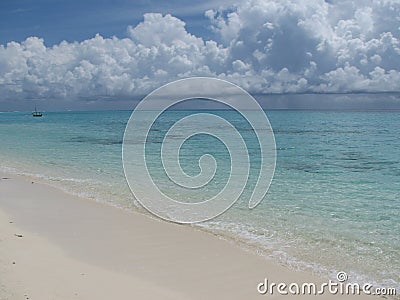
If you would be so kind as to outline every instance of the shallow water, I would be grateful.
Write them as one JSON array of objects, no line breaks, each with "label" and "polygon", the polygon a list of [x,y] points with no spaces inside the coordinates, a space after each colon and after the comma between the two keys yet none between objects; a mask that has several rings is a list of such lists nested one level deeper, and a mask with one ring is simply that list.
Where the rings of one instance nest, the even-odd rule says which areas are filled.
[{"label": "shallow water", "polygon": [[[400,141],[400,112],[356,112],[266,111],[275,134],[277,154],[276,172],[267,197],[255,210],[247,209],[247,200],[255,184],[258,174],[260,150],[251,129],[238,114],[231,111],[208,111],[230,120],[243,135],[250,154],[251,171],[248,184],[239,201],[222,216],[200,225],[210,230],[229,236],[254,247],[265,255],[296,268],[309,269],[325,274],[333,275],[337,271],[346,271],[352,281],[368,282],[391,287],[400,287]],[[124,130],[131,112],[125,111],[91,112],[47,112],[43,118],[32,118],[30,113],[0,113],[0,151],[1,167],[6,170],[38,177],[75,194],[81,195],[124,208],[143,210],[135,201],[125,181],[121,158],[121,149]],[[227,180],[230,168],[230,158],[224,145],[210,136],[198,135],[183,145],[180,158],[183,170],[192,176],[199,172],[198,157],[209,152],[216,158],[218,169],[214,179],[206,188],[195,191],[186,191],[171,184],[164,172],[159,157],[163,135],[175,121],[194,112],[190,111],[169,111],[156,123],[148,140],[149,170],[161,189],[172,196],[187,201],[201,201],[215,194]]]}]

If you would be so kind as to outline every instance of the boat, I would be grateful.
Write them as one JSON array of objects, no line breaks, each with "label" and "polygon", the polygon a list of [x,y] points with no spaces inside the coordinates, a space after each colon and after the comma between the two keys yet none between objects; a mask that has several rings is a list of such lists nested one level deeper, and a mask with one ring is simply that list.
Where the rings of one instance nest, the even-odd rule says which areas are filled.
[{"label": "boat", "polygon": [[43,116],[42,112],[37,111],[36,107],[35,105],[35,110],[32,114],[33,117],[42,117]]}]

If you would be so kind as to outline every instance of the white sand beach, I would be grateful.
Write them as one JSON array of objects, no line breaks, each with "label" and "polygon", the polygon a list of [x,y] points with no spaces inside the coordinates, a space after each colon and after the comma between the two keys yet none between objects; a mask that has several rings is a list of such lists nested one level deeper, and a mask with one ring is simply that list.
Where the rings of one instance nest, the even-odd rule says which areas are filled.
[{"label": "white sand beach", "polygon": [[[307,273],[291,270],[241,248],[234,243],[191,227],[166,222],[137,213],[126,211],[89,200],[72,196],[52,187],[29,178],[15,175],[0,174],[0,270],[0,299],[192,299],[273,299],[283,297],[276,293],[272,295],[260,295],[257,291],[257,285],[266,278],[272,282],[311,282],[320,283],[328,280]],[[336,298],[344,296],[325,295],[321,296],[295,296],[301,299],[307,299],[311,297]],[[354,296],[358,299],[373,298],[365,296]]]}]

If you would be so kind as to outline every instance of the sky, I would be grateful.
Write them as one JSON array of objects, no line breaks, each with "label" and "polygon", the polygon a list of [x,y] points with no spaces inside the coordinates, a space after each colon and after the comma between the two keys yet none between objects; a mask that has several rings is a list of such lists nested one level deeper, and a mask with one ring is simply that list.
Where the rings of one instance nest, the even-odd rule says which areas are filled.
[{"label": "sky", "polygon": [[1,0],[0,5],[0,111],[30,109],[35,105],[47,109],[126,109],[154,89],[173,80],[194,76],[210,76],[234,82],[256,96],[263,106],[275,108],[342,108],[400,109],[400,0],[278,0],[204,1],[198,2],[178,0],[168,1],[38,0]]}]

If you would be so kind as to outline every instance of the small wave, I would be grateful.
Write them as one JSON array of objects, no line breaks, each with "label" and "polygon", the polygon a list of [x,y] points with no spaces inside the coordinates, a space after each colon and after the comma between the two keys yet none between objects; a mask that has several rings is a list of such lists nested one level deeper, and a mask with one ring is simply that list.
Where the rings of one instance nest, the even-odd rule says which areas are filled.
[{"label": "small wave", "polygon": [[74,137],[67,140],[67,142],[78,143],[84,143],[102,145],[121,145],[122,143],[122,139],[113,139],[97,138],[80,136],[78,137]]},{"label": "small wave", "polygon": [[48,181],[63,182],[87,183],[92,182],[91,180],[85,179],[74,178],[62,177],[49,176],[44,174],[37,173],[33,173],[25,171],[20,170],[13,167],[5,166],[0,166],[0,170],[5,172],[6,173],[7,173],[24,176],[32,178],[40,179]]},{"label": "small wave", "polygon": [[[211,221],[195,225],[204,230],[233,241],[249,251],[257,254],[268,260],[274,261],[284,265],[293,270],[309,272],[317,275],[323,278],[336,278],[337,273],[342,270],[327,267],[318,263],[306,261],[298,257],[289,254],[287,250],[291,241],[283,241],[278,239],[274,233],[264,229],[255,228],[251,226],[237,223],[217,221]],[[393,279],[382,279],[380,280],[353,270],[345,270],[352,282],[356,282],[362,284],[367,283],[371,284],[375,287],[387,287],[399,289],[400,283]]]}]

